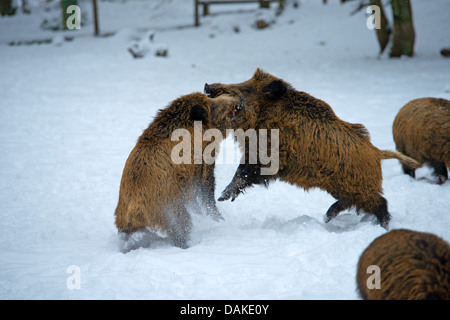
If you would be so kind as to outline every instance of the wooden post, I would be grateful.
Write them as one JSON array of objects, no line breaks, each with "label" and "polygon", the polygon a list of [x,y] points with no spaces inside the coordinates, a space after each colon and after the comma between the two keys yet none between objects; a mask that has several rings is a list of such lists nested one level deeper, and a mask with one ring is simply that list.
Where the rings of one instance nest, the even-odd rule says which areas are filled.
[{"label": "wooden post", "polygon": [[270,2],[265,0],[259,0],[260,8],[270,8]]},{"label": "wooden post", "polygon": [[205,16],[209,15],[209,7],[207,3],[203,3],[203,16]]},{"label": "wooden post", "polygon": [[195,26],[198,27],[200,25],[199,20],[198,3],[199,0],[195,0]]},{"label": "wooden post", "polygon": [[97,0],[92,0],[93,2],[93,7],[94,25],[94,35],[97,36],[99,35],[99,30],[98,15],[97,4]]}]

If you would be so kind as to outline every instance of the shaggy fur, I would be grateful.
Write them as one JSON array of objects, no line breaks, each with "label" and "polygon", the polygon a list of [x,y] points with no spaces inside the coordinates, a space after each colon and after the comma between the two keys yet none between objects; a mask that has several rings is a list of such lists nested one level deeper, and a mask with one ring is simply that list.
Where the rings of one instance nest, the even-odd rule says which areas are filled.
[{"label": "shaggy fur", "polygon": [[[245,100],[247,120],[242,125],[242,129],[279,129],[279,170],[277,174],[264,176],[260,175],[261,164],[248,164],[248,150],[243,150],[247,161],[239,166],[232,181],[224,191],[219,200],[235,199],[245,188],[255,184],[267,184],[273,180],[278,179],[306,189],[317,187],[327,191],[337,200],[326,213],[327,222],[344,210],[351,207],[375,215],[382,226],[387,229],[390,216],[387,210],[387,202],[382,196],[382,178],[381,159],[397,158],[408,167],[417,168],[417,162],[397,152],[379,150],[370,142],[369,133],[363,125],[348,123],[338,118],[328,104],[304,92],[297,91],[288,83],[258,69],[250,80],[239,84],[205,84],[205,92],[213,97],[223,94],[242,94]],[[269,136],[268,141],[269,147],[271,142]]]},{"label": "shaggy fur", "polygon": [[[362,254],[357,267],[357,284],[360,296],[364,299],[375,300],[397,300],[450,299],[450,245],[442,239],[433,234],[401,229],[391,231],[374,240]],[[371,274],[366,271],[370,265],[378,266],[380,271],[380,288],[368,289],[367,281]]]},{"label": "shaggy fur", "polygon": [[[154,120],[139,138],[136,145],[127,159],[121,180],[118,204],[115,211],[116,225],[120,234],[129,235],[136,231],[144,231],[148,229],[166,232],[173,245],[186,249],[191,227],[191,219],[186,207],[198,195],[207,212],[217,218],[220,214],[217,209],[214,197],[214,164],[194,164],[193,154],[194,146],[194,120],[202,121],[203,133],[207,128],[220,128],[224,134],[226,127],[231,127],[236,110],[240,110],[243,105],[242,98],[226,95],[216,99],[212,99],[201,93],[194,93],[180,98],[174,101],[166,108],[159,111]],[[174,164],[171,158],[172,148],[181,142],[171,140],[171,136],[174,130],[183,128],[191,133],[191,164]],[[203,150],[210,142],[203,142]]]},{"label": "shaggy fur", "polygon": [[[400,110],[395,119],[393,125],[393,135],[397,150],[413,158],[419,162],[428,164],[433,168],[439,184],[444,183],[448,178],[447,167],[450,167],[450,100],[434,98],[421,98],[409,102]],[[403,171],[414,178],[416,170],[403,166]]]}]

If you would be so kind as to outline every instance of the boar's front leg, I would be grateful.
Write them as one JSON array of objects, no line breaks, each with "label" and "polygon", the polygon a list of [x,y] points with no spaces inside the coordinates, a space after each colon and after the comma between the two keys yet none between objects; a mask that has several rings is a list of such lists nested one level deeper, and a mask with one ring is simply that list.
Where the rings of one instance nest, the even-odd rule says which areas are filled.
[{"label": "boar's front leg", "polygon": [[245,189],[255,184],[262,184],[267,185],[271,176],[264,176],[260,174],[262,168],[258,165],[250,164],[240,164],[231,182],[224,190],[218,200],[219,201],[223,201],[231,199],[233,202],[237,196]]}]

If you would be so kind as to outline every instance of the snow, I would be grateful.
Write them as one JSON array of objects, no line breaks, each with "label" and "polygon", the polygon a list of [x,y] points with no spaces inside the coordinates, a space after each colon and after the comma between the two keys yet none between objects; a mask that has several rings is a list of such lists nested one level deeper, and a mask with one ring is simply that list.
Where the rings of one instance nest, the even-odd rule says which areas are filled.
[{"label": "snow", "polygon": [[[99,1],[100,31],[109,37],[92,37],[91,1],[79,1],[85,21],[80,30],[64,31],[44,31],[39,26],[46,16],[60,16],[58,6],[34,0],[31,14],[0,18],[0,235],[0,299],[358,299],[356,288],[356,265],[360,254],[377,237],[385,233],[384,229],[352,211],[344,212],[327,225],[322,218],[334,199],[324,191],[316,189],[308,192],[279,181],[266,188],[255,186],[232,202],[219,202],[218,207],[226,220],[217,222],[206,216],[193,214],[194,227],[189,249],[183,250],[163,243],[123,253],[114,223],[114,214],[123,166],[138,137],[152,120],[158,110],[181,95],[202,90],[205,82],[233,83],[247,80],[258,67],[288,81],[296,88],[328,102],[339,117],[349,122],[364,124],[370,132],[373,144],[381,149],[395,149],[391,131],[392,122],[399,109],[411,99],[430,96],[450,99],[449,60],[440,56],[439,50],[449,44],[448,0],[412,1],[417,38],[414,58],[389,59],[385,54],[379,58],[374,30],[367,30],[365,12],[350,16],[356,4],[340,5],[337,0],[325,5],[316,0],[301,0],[297,10],[288,2],[284,14],[276,16],[276,9],[260,10],[256,4],[210,6],[211,16],[201,18],[201,27],[193,27],[193,1],[156,1]],[[434,233],[450,242],[450,181],[440,186],[433,183],[430,169],[420,169],[416,180],[404,175],[397,160],[386,160],[382,163],[384,192],[392,217],[390,229],[405,228]],[[126,49],[151,31],[155,32],[154,41],[168,49],[168,57],[158,57],[150,54],[135,60]],[[231,180],[237,163],[216,165],[216,199]],[[49,44],[13,45],[8,43],[48,38],[55,40]],[[256,30],[252,24],[260,18],[275,22],[268,29]],[[65,34],[73,37],[72,41],[64,41]]]}]

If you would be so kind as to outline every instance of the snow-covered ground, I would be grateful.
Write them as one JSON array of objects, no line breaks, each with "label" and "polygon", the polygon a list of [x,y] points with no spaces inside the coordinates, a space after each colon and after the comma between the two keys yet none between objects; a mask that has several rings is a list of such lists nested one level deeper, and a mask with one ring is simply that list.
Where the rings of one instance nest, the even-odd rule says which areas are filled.
[{"label": "snow-covered ground", "polygon": [[[159,109],[181,95],[202,90],[205,82],[239,83],[251,77],[257,67],[284,79],[296,87],[328,102],[339,117],[349,122],[362,123],[370,130],[373,144],[382,149],[395,149],[391,131],[392,122],[399,109],[411,99],[430,96],[450,99],[450,60],[440,56],[439,49],[450,46],[449,0],[412,1],[417,38],[415,58],[389,59],[385,54],[380,58],[374,30],[367,29],[365,11],[351,16],[355,3],[340,5],[338,1],[300,0],[297,10],[288,0],[285,12],[277,17],[274,10],[259,10],[256,4],[244,5],[210,6],[211,16],[201,18],[201,27],[193,28],[193,1],[178,0],[130,1],[99,1],[100,29],[107,37],[93,38],[90,1],[79,1],[85,20],[80,31],[44,31],[38,27],[46,16],[59,16],[60,12],[51,5],[49,12],[44,10],[43,1],[35,1],[32,14],[0,18],[0,299],[358,299],[355,280],[357,259],[370,242],[386,231],[379,226],[364,220],[353,211],[344,212],[328,224],[323,224],[323,216],[334,199],[323,190],[307,191],[277,181],[268,188],[254,187],[234,202],[217,203],[225,219],[218,223],[205,216],[193,215],[194,227],[189,248],[185,250],[162,244],[121,254],[113,215],[118,198],[120,180],[124,164],[137,139]],[[419,169],[417,181],[404,174],[397,160],[384,160],[383,164],[384,192],[392,217],[390,229],[404,228],[435,233],[450,242],[450,181],[441,186],[431,183],[430,169]],[[135,60],[126,49],[151,31],[155,31],[154,41],[168,48],[168,57],[156,57],[151,54]],[[216,169],[216,197],[231,180],[237,164],[221,164]],[[274,22],[268,29],[258,30],[252,26],[259,17]],[[20,45],[16,43],[48,38],[54,40],[50,44]],[[80,287],[73,290],[74,280],[79,275]],[[63,35],[74,36],[73,41],[63,41]]]}]

